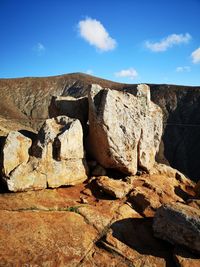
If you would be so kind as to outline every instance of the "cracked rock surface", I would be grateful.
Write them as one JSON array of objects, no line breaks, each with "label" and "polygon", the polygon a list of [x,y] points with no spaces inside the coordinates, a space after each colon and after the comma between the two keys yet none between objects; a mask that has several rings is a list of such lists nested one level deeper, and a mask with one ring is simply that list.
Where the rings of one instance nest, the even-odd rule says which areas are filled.
[{"label": "cracked rock surface", "polygon": [[[70,187],[53,189],[46,189],[35,191],[0,194],[0,266],[47,266],[51,267],[56,266],[82,266],[100,266],[139,266],[157,267],[174,266],[187,266],[186,263],[199,263],[198,257],[190,253],[190,258],[187,258],[187,254],[174,252],[174,247],[170,243],[158,239],[154,237],[152,225],[154,219],[148,216],[146,217],[140,212],[134,204],[129,202],[129,194],[122,199],[117,199],[103,191],[99,190],[95,179],[91,179],[91,181]],[[188,193],[188,199],[192,196]],[[129,185],[132,180],[130,176]]]}]

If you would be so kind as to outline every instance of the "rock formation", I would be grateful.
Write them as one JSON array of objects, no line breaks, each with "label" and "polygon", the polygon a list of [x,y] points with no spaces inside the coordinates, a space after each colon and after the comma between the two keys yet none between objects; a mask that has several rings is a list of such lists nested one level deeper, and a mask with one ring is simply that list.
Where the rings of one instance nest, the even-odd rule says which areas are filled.
[{"label": "rock formation", "polygon": [[7,137],[3,149],[3,176],[10,191],[36,190],[48,187],[58,187],[62,185],[73,185],[84,181],[87,177],[87,169],[83,146],[83,134],[81,125],[79,121],[65,116],[60,116],[55,118],[46,120],[46,121],[39,132],[36,143],[31,147],[31,151],[29,154],[31,143],[30,139],[17,132],[11,132]]},{"label": "rock formation", "polygon": [[[200,217],[199,182],[197,185],[177,170],[154,161],[160,143],[162,131],[162,114],[161,109],[150,101],[150,88],[146,85],[140,85],[135,88],[125,88],[129,93],[104,89],[97,85],[93,85],[89,93],[89,125],[87,121],[87,98],[78,98],[86,92],[80,90],[87,87],[72,82],[71,88],[63,86],[56,89],[59,95],[62,90],[62,96],[54,97],[49,108],[52,118],[46,120],[37,135],[26,131],[4,131],[5,135],[0,141],[2,146],[1,161],[1,171],[2,177],[9,190],[17,193],[0,194],[0,266],[88,266],[120,266],[124,267],[133,266],[163,267],[176,265],[182,267],[196,267],[200,265],[199,251],[200,229]],[[20,106],[28,115],[30,102],[35,105],[28,116],[37,116],[44,97],[44,107],[50,99],[55,85],[53,80],[48,84],[49,92],[40,89],[36,98],[29,99],[29,95],[22,99]],[[86,154],[84,147],[84,140],[88,140]],[[41,117],[45,114],[45,108],[41,107]],[[69,92],[79,99],[66,96]],[[69,187],[57,188],[63,185],[74,185]],[[87,139],[88,126],[90,131]],[[36,104],[39,97],[38,107]],[[37,125],[41,123],[34,121]]]},{"label": "rock formation", "polygon": [[116,169],[126,174],[136,174],[138,167],[140,167],[148,171],[152,168],[155,162],[155,155],[158,150],[162,133],[162,112],[160,108],[150,101],[150,93],[148,85],[139,85],[137,88],[137,92],[136,96],[126,93],[104,89],[97,85],[92,85],[89,94],[89,127],[88,148],[91,154],[103,167]]},{"label": "rock formation", "polygon": [[[90,84],[98,84],[104,88],[109,88],[113,90],[118,90],[131,93],[135,95],[137,85],[133,84],[121,84],[84,74],[80,73],[69,74],[51,77],[34,78],[4,79],[0,79],[0,91],[1,95],[0,106],[0,115],[2,118],[1,122],[6,120],[3,131],[3,136],[7,135],[6,127],[16,130],[27,128],[38,130],[49,115],[54,116],[59,114],[53,115],[54,107],[51,107],[52,97],[69,96],[76,98],[87,96],[87,89]],[[163,84],[156,85],[150,84],[151,96],[152,101],[161,107],[164,115],[164,132],[161,145],[159,150],[158,159],[160,163],[167,163],[185,174],[193,180],[198,181],[200,174],[199,161],[197,160],[200,156],[199,131],[200,117],[198,112],[200,107],[199,101],[200,93],[200,87],[183,86]],[[59,107],[62,102],[57,101]],[[58,115],[65,115],[64,113]]]}]

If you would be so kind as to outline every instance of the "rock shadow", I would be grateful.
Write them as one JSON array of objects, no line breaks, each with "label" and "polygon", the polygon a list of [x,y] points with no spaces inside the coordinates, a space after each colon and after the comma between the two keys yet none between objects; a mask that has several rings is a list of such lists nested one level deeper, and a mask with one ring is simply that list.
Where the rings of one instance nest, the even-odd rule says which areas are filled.
[{"label": "rock shadow", "polygon": [[192,197],[194,196],[190,195],[187,193],[182,189],[181,188],[180,186],[176,186],[174,190],[175,194],[181,198],[185,201],[186,201]]},{"label": "rock shadow", "polygon": [[108,194],[107,194],[101,189],[100,188],[96,183],[96,180],[95,179],[90,182],[87,183],[89,184],[86,184],[85,188],[87,188],[91,190],[92,194],[96,199],[105,200],[113,200],[113,201],[117,199],[113,197]]},{"label": "rock shadow", "polygon": [[162,241],[154,237],[152,226],[153,218],[128,218],[124,219],[114,222],[111,226],[112,232],[114,237],[132,249],[136,250],[139,253],[143,255],[150,255],[161,258],[164,258],[166,262],[166,267],[170,267],[174,266],[174,263],[172,254],[173,246],[166,241]]},{"label": "rock shadow", "polygon": [[188,90],[186,93],[177,91],[172,92],[173,96],[171,100],[177,102],[176,105],[167,100],[166,107],[166,111],[164,111],[168,113],[168,119],[167,119],[163,137],[164,147],[164,154],[169,163],[172,167],[177,169],[195,181],[198,181],[198,177],[200,176],[199,162],[198,160],[200,156],[200,145],[199,141],[200,133],[200,115],[199,111],[200,105],[200,94],[199,90],[194,88],[193,90]]}]

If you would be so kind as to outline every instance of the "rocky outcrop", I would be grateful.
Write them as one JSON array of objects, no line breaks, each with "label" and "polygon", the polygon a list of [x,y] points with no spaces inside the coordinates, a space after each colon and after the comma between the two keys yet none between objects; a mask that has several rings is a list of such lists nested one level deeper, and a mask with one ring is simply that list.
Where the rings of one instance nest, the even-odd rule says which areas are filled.
[{"label": "rocky outcrop", "polygon": [[175,243],[186,246],[193,251],[200,253],[200,210],[180,203],[173,204],[168,204],[163,206],[157,210],[154,220],[153,228],[156,236],[163,239],[168,241],[174,244]]},{"label": "rocky outcrop", "polygon": [[88,149],[91,154],[103,167],[115,169],[127,174],[135,174],[140,167],[148,171],[153,167],[155,160],[155,155],[158,150],[162,132],[162,113],[161,109],[150,101],[150,93],[148,85],[139,85],[137,89],[137,94],[136,96],[126,93],[104,89],[97,85],[92,85],[89,94],[89,126]]},{"label": "rocky outcrop", "polygon": [[[164,204],[175,202],[183,202],[188,199],[194,196],[194,183],[182,175],[182,181],[174,174],[174,176],[171,171],[169,173],[146,175],[130,177],[130,181],[132,185],[132,190],[129,197],[129,201],[143,216],[150,217],[154,216],[156,210]],[[168,166],[165,167],[168,168]]]},{"label": "rocky outcrop", "polygon": [[[69,74],[51,77],[8,79],[0,79],[0,91],[1,95],[0,106],[0,115],[9,120],[5,128],[10,128],[10,124],[15,124],[17,119],[22,128],[13,125],[12,130],[24,129],[24,125],[33,127],[35,129],[39,129],[43,123],[49,116],[49,111],[51,116],[54,108],[50,109],[52,96],[71,96],[75,98],[79,98],[87,95],[87,89],[90,84],[98,84],[104,88],[109,88],[113,90],[118,90],[131,93],[135,95],[137,85],[133,84],[125,84],[117,83],[88,75],[80,73]],[[164,134],[162,140],[163,141],[159,151],[158,160],[163,163],[169,162],[170,165],[177,169],[196,181],[199,179],[200,171],[198,158],[200,157],[199,132],[200,117],[199,112],[200,87],[184,86],[161,84],[158,85],[150,84],[152,101],[162,108],[164,115]]]},{"label": "rocky outcrop", "polygon": [[[39,132],[36,143],[32,146],[30,156],[28,150],[30,150],[31,140],[16,132],[11,133],[7,138],[3,149],[4,165],[4,178],[10,191],[36,190],[48,187],[58,187],[62,185],[73,185],[82,182],[87,179],[87,168],[85,160],[83,145],[83,134],[81,125],[79,121],[74,119],[71,119],[65,116],[60,116],[55,118],[46,120],[46,121]],[[8,158],[12,149],[12,157]]]}]

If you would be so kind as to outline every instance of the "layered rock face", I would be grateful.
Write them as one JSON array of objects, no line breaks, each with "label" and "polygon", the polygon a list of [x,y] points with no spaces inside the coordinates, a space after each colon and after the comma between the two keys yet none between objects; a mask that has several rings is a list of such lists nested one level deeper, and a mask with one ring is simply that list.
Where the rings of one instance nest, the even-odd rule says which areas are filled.
[{"label": "layered rock face", "polygon": [[55,118],[46,120],[46,121],[39,132],[36,143],[31,148],[31,140],[28,138],[17,132],[11,132],[7,137],[3,149],[3,177],[7,184],[9,190],[14,191],[34,190],[48,187],[58,187],[62,185],[73,185],[84,181],[87,177],[87,169],[84,157],[82,126],[78,120],[72,119],[65,116],[60,116]]},{"label": "layered rock face", "polygon": [[135,97],[131,94],[115,91],[108,89],[103,89],[97,85],[92,85],[92,86],[89,92],[89,127],[88,148],[91,154],[103,167],[116,169],[126,174],[135,174],[140,167],[148,171],[151,169],[155,162],[155,155],[158,150],[162,133],[162,112],[160,108],[150,101],[150,88],[146,85],[139,85],[137,88],[137,93]]}]

